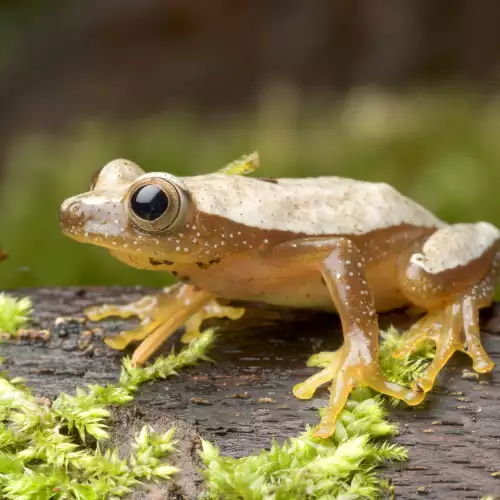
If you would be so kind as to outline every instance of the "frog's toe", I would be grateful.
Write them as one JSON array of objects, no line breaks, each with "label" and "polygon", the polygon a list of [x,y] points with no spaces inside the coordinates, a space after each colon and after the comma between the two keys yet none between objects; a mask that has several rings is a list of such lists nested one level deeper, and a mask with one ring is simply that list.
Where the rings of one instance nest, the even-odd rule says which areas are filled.
[{"label": "frog's toe", "polygon": [[146,338],[154,329],[155,325],[149,322],[146,322],[133,329],[125,331],[120,332],[120,334],[115,336],[105,338],[104,341],[108,346],[114,349],[123,350],[128,345],[132,342],[136,341],[140,341]]},{"label": "frog's toe", "polygon": [[480,358],[475,359],[473,363],[473,368],[476,372],[481,373],[488,373],[494,368],[495,364],[491,358],[485,353],[485,356]]},{"label": "frog's toe", "polygon": [[100,321],[106,318],[111,317],[129,318],[135,316],[144,319],[150,315],[157,305],[157,297],[152,295],[141,298],[135,302],[124,305],[107,304],[86,308],[84,311],[85,316],[91,321]]},{"label": "frog's toe", "polygon": [[309,385],[305,382],[301,382],[303,383],[296,384],[293,388],[293,392],[294,396],[300,399],[304,400],[311,399],[315,392],[317,388],[313,386]]},{"label": "frog's toe", "polygon": [[324,351],[311,355],[305,364],[309,367],[314,367],[325,368],[334,361],[336,356],[338,355],[338,351]]},{"label": "frog's toe", "polygon": [[329,405],[323,412],[320,422],[313,431],[314,437],[326,438],[330,437],[336,430],[336,421],[339,414],[343,408],[352,390],[355,386],[355,379],[348,373],[341,371],[339,371],[331,386],[331,395]]},{"label": "frog's toe", "polygon": [[106,318],[111,317],[129,317],[124,315],[124,306],[115,305],[109,304],[105,304],[100,306],[95,306],[89,307],[84,309],[84,315],[91,321],[100,321]]},{"label": "frog's toe", "polygon": [[232,320],[236,320],[241,318],[245,312],[244,308],[221,305],[215,300],[208,303],[199,311],[191,316],[184,325],[185,332],[181,339],[182,343],[189,343],[201,334],[201,325],[206,319],[215,318],[228,318]]},{"label": "frog's toe", "polygon": [[435,381],[435,377],[425,377],[423,376],[418,378],[411,383],[411,387],[416,391],[420,391],[425,394],[426,393],[432,390]]},{"label": "frog's toe", "polygon": [[378,392],[404,401],[411,406],[419,405],[425,398],[425,393],[418,388],[408,388],[387,380],[380,371],[376,370],[375,372],[369,372],[363,375],[364,380],[367,385]]},{"label": "frog's toe", "polygon": [[473,368],[476,372],[485,373],[492,370],[495,364],[486,352],[481,342],[478,318],[479,314],[479,308],[476,300],[471,296],[467,296],[463,301],[462,308],[465,342],[464,351],[470,356],[473,361]]},{"label": "frog's toe", "polygon": [[448,305],[441,314],[441,332],[432,339],[436,341],[436,353],[433,360],[419,378],[413,382],[412,387],[427,392],[431,390],[439,373],[454,353],[459,350],[468,354],[473,359],[473,367],[476,372],[483,373],[491,371],[495,364],[488,355],[482,345],[480,337],[480,330],[478,320],[479,303],[472,292]]},{"label": "frog's toe", "polygon": [[325,383],[331,381],[335,375],[335,371],[330,368],[332,367],[327,367],[307,379],[303,382],[295,385],[293,389],[293,393],[297,398],[302,399],[310,399],[315,393],[318,388]]},{"label": "frog's toe", "polygon": [[403,400],[408,404],[412,406],[420,404],[425,399],[425,393],[417,390],[413,390],[388,381],[379,373],[368,373],[372,370],[368,370],[360,376],[356,376],[355,371],[345,370],[340,370],[331,387],[331,396],[329,404],[323,413],[320,423],[316,427],[313,432],[314,437],[328,438],[336,431],[336,421],[348,398],[353,389],[357,386],[368,386],[381,393]]},{"label": "frog's toe", "polygon": [[158,297],[154,295],[148,295],[131,304],[121,305],[104,305],[92,307],[85,309],[84,313],[90,321],[100,321],[109,317],[117,317],[124,318],[137,317],[141,320],[141,324],[136,328],[122,332],[118,335],[105,338],[104,342],[112,348],[122,350],[130,343],[134,341],[141,341],[149,335],[157,325],[153,319],[154,313],[158,306]]},{"label": "frog's toe", "polygon": [[431,390],[434,384],[436,377],[454,353],[458,350],[463,349],[464,341],[462,333],[462,310],[461,303],[458,301],[446,307],[442,314],[442,322],[440,334],[435,338],[436,346],[436,352],[432,361],[427,367],[421,376],[411,384],[414,389],[427,392]]},{"label": "frog's toe", "polygon": [[294,386],[293,392],[296,397],[300,399],[310,399],[319,387],[324,384],[333,380],[338,370],[339,361],[341,361],[342,349],[332,352],[325,352],[319,353],[308,359],[308,366],[324,366],[324,368],[319,372],[306,379],[305,381]]},{"label": "frog's toe", "polygon": [[411,389],[389,381],[384,376],[379,367],[378,360],[374,357],[368,361],[359,345],[353,345],[345,344],[342,348],[335,352],[331,363],[322,370],[294,388],[294,394],[301,399],[309,399],[320,385],[331,380],[332,382],[330,390],[331,394],[328,406],[323,413],[320,423],[314,431],[314,435],[320,437],[329,437],[335,430],[335,422],[338,415],[344,406],[353,388],[369,386],[378,392],[403,400],[410,405],[417,405],[424,399],[425,394],[418,390]]},{"label": "frog's toe", "polygon": [[335,423],[338,416],[345,404],[352,390],[356,387],[362,387],[366,386],[370,387],[378,392],[403,400],[408,404],[413,406],[421,403],[425,397],[425,393],[418,390],[413,390],[388,381],[383,376],[378,370],[374,370],[368,367],[358,368],[349,367],[340,369],[332,384],[330,401],[328,406],[324,412],[319,425],[314,430],[313,434],[317,437],[321,437],[325,438],[331,436],[335,431]]}]

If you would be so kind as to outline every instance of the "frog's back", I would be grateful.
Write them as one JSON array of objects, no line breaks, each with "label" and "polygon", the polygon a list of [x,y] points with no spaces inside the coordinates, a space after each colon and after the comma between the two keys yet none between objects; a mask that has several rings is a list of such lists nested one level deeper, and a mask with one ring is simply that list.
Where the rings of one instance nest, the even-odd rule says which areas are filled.
[{"label": "frog's back", "polygon": [[389,185],[381,183],[373,183],[338,177],[262,179],[232,175],[212,174],[201,176],[182,178],[186,185],[198,209],[204,212],[226,218],[250,227],[272,230],[284,230],[299,234],[321,235],[365,234],[375,230],[404,225],[431,228],[442,227],[443,223],[430,212],[415,202],[405,197]]}]

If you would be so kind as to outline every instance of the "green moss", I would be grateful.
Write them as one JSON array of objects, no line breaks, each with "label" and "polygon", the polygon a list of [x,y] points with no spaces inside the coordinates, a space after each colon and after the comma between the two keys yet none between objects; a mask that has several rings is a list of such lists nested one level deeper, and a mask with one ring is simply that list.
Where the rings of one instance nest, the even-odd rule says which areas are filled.
[{"label": "green moss", "polygon": [[[381,340],[379,358],[381,367],[388,379],[402,385],[409,385],[410,382],[422,375],[429,362],[434,358],[435,352],[435,344],[431,341],[422,342],[412,354],[405,359],[395,359],[391,354],[403,345],[405,341],[402,335],[394,328],[390,328],[386,331],[381,333]],[[394,406],[401,404],[401,400],[394,398],[389,398],[391,402]]]},{"label": "green moss", "polygon": [[0,332],[4,332],[12,335],[16,335],[18,329],[23,327],[28,323],[32,310],[32,301],[27,297],[19,299],[11,296],[4,293],[0,293]]},{"label": "green moss", "polygon": [[[388,441],[397,431],[396,425],[388,422],[382,398],[368,388],[358,388],[352,393],[346,406],[340,414],[336,424],[336,431],[332,437],[325,440],[314,438],[309,428],[298,437],[288,440],[280,447],[275,441],[270,450],[254,455],[237,459],[221,456],[216,446],[204,440],[201,457],[205,467],[203,472],[207,485],[206,499],[243,499],[248,500],[301,498],[306,499],[325,499],[333,498],[345,500],[378,498],[388,488],[386,482],[374,473],[374,467],[386,461],[405,460],[407,456],[405,449]],[[382,334],[380,353],[380,363],[387,377],[394,382],[406,384],[421,374],[432,357],[434,350],[432,345],[426,344],[406,359],[400,360],[392,357],[392,352],[401,345],[401,335],[392,328]],[[312,362],[314,366],[323,367],[327,357],[319,353],[313,356]],[[399,400],[390,399],[395,405]]]},{"label": "green moss", "polygon": [[390,444],[386,439],[396,433],[396,426],[387,422],[385,412],[380,398],[371,396],[368,391],[356,390],[339,417],[335,434],[329,439],[314,438],[309,428],[298,437],[290,439],[281,446],[274,442],[269,451],[262,451],[258,454],[237,459],[221,456],[217,448],[204,440],[201,455],[205,467],[204,474],[207,484],[206,499],[243,499],[247,500],[300,498],[305,499],[335,498],[340,499],[372,499],[378,497],[384,486],[382,481],[374,472],[375,466],[386,461],[405,460],[408,453],[400,446]]},{"label": "green moss", "polygon": [[51,498],[89,500],[124,497],[143,480],[154,481],[166,480],[177,471],[166,459],[174,450],[173,428],[163,434],[157,433],[149,426],[145,426],[136,436],[132,447],[133,451],[127,458],[121,459],[116,448],[101,451],[101,443],[108,439],[107,422],[110,416],[109,404],[125,404],[133,399],[132,395],[141,384],[173,375],[182,368],[206,358],[205,352],[213,341],[213,331],[207,331],[178,354],[157,359],[152,365],[145,368],[132,368],[128,359],[124,360],[119,384],[105,387],[90,385],[85,389],[78,388],[74,397],[63,393],[49,406],[36,399],[20,380],[9,380],[4,376],[0,378],[0,491],[2,499],[43,500]]}]

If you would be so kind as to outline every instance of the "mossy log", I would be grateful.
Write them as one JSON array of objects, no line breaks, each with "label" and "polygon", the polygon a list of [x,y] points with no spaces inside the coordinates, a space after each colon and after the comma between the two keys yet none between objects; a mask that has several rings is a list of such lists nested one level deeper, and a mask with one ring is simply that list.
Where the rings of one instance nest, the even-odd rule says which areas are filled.
[{"label": "mossy log", "polygon": [[[244,456],[269,446],[274,438],[280,442],[304,429],[305,424],[315,424],[318,419],[317,409],[323,405],[328,394],[326,389],[310,401],[300,401],[292,396],[292,387],[315,371],[305,365],[310,353],[338,348],[342,339],[338,318],[330,315],[313,315],[299,311],[281,310],[250,304],[246,314],[238,322],[222,321],[217,322],[220,333],[211,354],[214,363],[203,363],[184,371],[177,376],[142,387],[132,404],[114,410],[113,440],[126,452],[133,435],[146,422],[161,432],[176,424],[180,450],[176,460],[181,472],[170,485],[143,488],[134,494],[134,498],[161,498],[194,499],[202,487],[198,454],[200,435],[218,444],[225,455]],[[464,355],[455,355],[438,380],[438,385],[421,408],[410,408],[402,405],[390,411],[391,418],[400,424],[400,435],[394,440],[409,448],[409,462],[389,466],[380,472],[394,482],[397,498],[479,498],[483,495],[500,493],[500,477],[491,474],[500,470],[500,313],[500,303],[482,313],[483,338],[487,350],[498,365],[491,374],[477,376],[470,372],[472,362]],[[90,383],[105,384],[117,381],[123,352],[110,350],[102,341],[103,336],[131,327],[134,321],[109,320],[98,324],[56,319],[62,317],[83,318],[83,308],[102,303],[126,303],[137,299],[149,291],[139,288],[81,288],[16,290],[15,295],[32,297],[35,307],[33,325],[19,339],[2,344],[0,350],[10,374],[24,377],[37,395],[54,399],[61,391],[72,393],[76,387]],[[379,317],[383,328],[391,324],[404,329],[411,320],[402,310]],[[177,337],[172,343],[179,348]]]}]

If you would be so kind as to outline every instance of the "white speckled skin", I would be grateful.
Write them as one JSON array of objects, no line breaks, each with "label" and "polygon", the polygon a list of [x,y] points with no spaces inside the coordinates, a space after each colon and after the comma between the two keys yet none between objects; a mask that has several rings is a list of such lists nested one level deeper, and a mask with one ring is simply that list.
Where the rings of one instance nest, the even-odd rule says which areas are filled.
[{"label": "white speckled skin", "polygon": [[[421,253],[414,254],[411,258],[411,262],[421,267],[427,272],[433,274],[437,274],[449,269],[465,265],[470,262],[481,257],[486,251],[492,247],[499,238],[499,230],[491,224],[484,222],[480,222],[475,224],[455,224],[438,231],[428,238],[424,244]],[[442,249],[447,249],[446,254]]]},{"label": "white speckled skin", "polygon": [[212,174],[183,179],[199,211],[225,218],[250,228],[257,228],[267,230],[284,230],[294,233],[314,236],[331,235],[361,235],[375,230],[407,225],[430,228],[442,227],[443,223],[427,210],[402,195],[389,185],[381,183],[371,183],[336,177],[327,177],[292,179],[278,179],[275,184],[248,177]]}]

